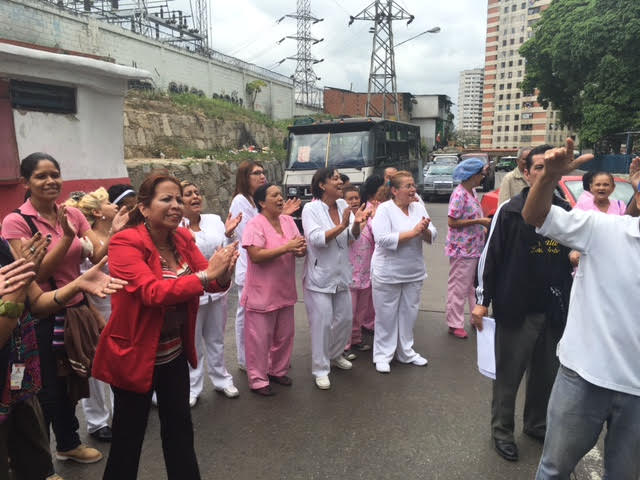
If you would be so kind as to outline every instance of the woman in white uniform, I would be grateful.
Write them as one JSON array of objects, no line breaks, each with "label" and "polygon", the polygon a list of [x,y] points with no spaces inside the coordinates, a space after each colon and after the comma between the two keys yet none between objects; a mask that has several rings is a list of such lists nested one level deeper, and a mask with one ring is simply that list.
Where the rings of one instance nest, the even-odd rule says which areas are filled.
[{"label": "woman in white uniform", "polygon": [[343,351],[350,338],[352,323],[352,308],[349,288],[352,278],[351,265],[349,259],[349,241],[359,236],[361,223],[366,221],[370,212],[361,207],[353,217],[347,203],[343,200],[342,181],[337,170],[330,168],[321,168],[313,176],[311,188],[315,200],[305,205],[302,212],[302,221],[307,248],[303,277],[304,300],[309,321],[312,346],[312,373],[317,387],[321,389],[330,389],[329,373],[331,365],[347,370],[352,368],[352,363],[343,357]]},{"label": "woman in white uniform", "polygon": [[437,232],[424,206],[415,200],[416,190],[415,182],[410,172],[400,171],[391,178],[391,189],[392,199],[379,205],[372,222],[372,228],[376,245],[372,259],[371,269],[374,307],[376,314],[376,322],[374,338],[373,360],[379,373],[390,373],[390,363],[395,355],[399,362],[423,366],[427,364],[427,360],[413,350],[413,328],[417,318],[423,281],[426,276],[426,270],[423,258],[422,247],[423,242],[431,243],[436,238]]},{"label": "woman in white uniform", "polygon": [[[195,339],[198,360],[196,369],[190,367],[190,406],[194,406],[203,389],[205,352],[208,373],[215,390],[221,392],[228,398],[239,397],[239,392],[234,384],[232,375],[226,369],[224,358],[224,339],[227,316],[227,292],[205,293],[201,296],[196,322]],[[230,213],[224,224],[217,214],[202,214],[202,199],[198,186],[187,180],[180,183],[183,189],[184,217],[181,225],[190,229],[194,236],[197,246],[205,258],[210,258],[218,248],[232,243],[236,237],[235,231],[242,218],[242,213],[233,218]]]},{"label": "woman in white uniform", "polygon": [[[234,218],[242,213],[241,221],[236,230],[237,238],[242,239],[244,228],[248,222],[258,214],[253,198],[254,193],[259,187],[267,182],[266,173],[262,164],[248,160],[242,162],[238,167],[236,175],[236,187],[229,211]],[[238,367],[242,370],[246,370],[244,338],[244,314],[245,310],[238,300],[235,326]],[[239,247],[240,256],[238,258],[235,271],[235,282],[237,286],[238,299],[242,299],[242,294],[247,266],[247,254],[246,249]],[[299,209],[301,203],[299,199],[289,199],[285,203],[282,214],[290,215]]]},{"label": "woman in white uniform", "polygon": [[[91,193],[77,192],[72,193],[70,199],[65,202],[66,205],[77,208],[85,215],[100,245],[108,242],[113,220],[118,209],[115,204],[111,203],[107,191],[101,187]],[[113,409],[113,394],[108,385],[90,376],[89,381],[90,397],[82,399],[81,402],[87,423],[87,430],[90,435],[100,441],[108,442],[113,438],[109,422]],[[102,298],[98,296],[87,294],[91,303],[106,321],[111,317],[111,302],[110,297]],[[82,274],[94,266],[87,257],[79,267]],[[105,274],[109,274],[108,265],[104,264],[101,268]]]}]

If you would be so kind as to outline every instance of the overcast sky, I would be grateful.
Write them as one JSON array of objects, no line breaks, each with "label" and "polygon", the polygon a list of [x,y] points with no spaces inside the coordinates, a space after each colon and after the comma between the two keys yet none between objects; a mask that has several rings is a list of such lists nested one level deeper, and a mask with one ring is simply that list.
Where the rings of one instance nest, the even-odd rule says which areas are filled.
[{"label": "overcast sky", "polygon": [[[398,90],[419,94],[427,93],[447,94],[457,103],[459,73],[463,70],[483,66],[487,0],[395,0],[416,18],[408,27],[405,21],[394,21],[393,30],[396,44],[435,26],[442,28],[439,34],[426,34],[396,48],[396,69]],[[296,34],[296,19],[286,19],[277,25],[276,20],[286,14],[295,13],[296,0],[212,0],[209,14],[212,28],[211,48],[273,70],[288,76],[295,70],[295,62],[290,60],[277,67],[276,62],[285,57],[296,55],[296,40],[288,40],[279,45],[275,43],[284,36]],[[319,85],[366,91],[370,64],[372,36],[368,31],[373,22],[357,21],[348,28],[349,15],[356,15],[371,4],[373,0],[311,0],[312,14],[325,20],[312,26],[311,35],[325,40],[312,48],[313,57],[325,60],[314,67],[316,74],[321,77]]]}]

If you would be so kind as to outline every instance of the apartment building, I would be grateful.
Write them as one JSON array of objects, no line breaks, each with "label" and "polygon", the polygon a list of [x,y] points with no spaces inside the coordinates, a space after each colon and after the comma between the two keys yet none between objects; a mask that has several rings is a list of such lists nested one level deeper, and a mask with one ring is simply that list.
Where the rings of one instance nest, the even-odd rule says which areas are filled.
[{"label": "apartment building", "polygon": [[532,28],[540,18],[541,14],[550,4],[552,0],[488,0],[488,11],[482,112],[481,147],[487,149],[509,149],[546,143],[560,144],[569,133],[568,129],[562,129],[558,127],[559,113],[550,108],[546,110],[536,101],[536,92],[525,92],[519,87],[525,75],[526,61],[518,52],[519,48],[533,33]]},{"label": "apartment building", "polygon": [[460,73],[458,97],[458,108],[457,127],[458,131],[463,132],[467,135],[480,136],[482,123],[482,107],[484,72],[483,68],[475,68],[477,69],[465,70]]}]

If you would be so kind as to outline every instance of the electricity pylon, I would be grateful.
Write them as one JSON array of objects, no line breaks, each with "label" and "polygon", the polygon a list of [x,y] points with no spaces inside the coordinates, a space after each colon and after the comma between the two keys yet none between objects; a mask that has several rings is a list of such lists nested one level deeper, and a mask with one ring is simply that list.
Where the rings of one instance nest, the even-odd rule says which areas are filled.
[{"label": "electricity pylon", "polygon": [[[374,21],[374,26],[369,30],[373,35],[373,43],[369,76],[367,101],[365,113],[366,117],[373,116],[387,118],[387,105],[388,101],[392,106],[396,121],[399,117],[398,99],[397,92],[394,47],[392,24],[393,20],[408,20],[407,25],[414,21],[414,16],[401,7],[393,0],[377,0],[356,15],[350,17],[349,26],[356,20]],[[382,99],[382,109],[380,110],[372,103],[372,95],[380,95]]]},{"label": "electricity pylon", "polygon": [[313,65],[321,62],[324,60],[314,58],[311,53],[311,46],[323,41],[325,39],[317,39],[311,36],[310,30],[312,25],[325,20],[314,17],[311,13],[310,4],[310,0],[297,0],[297,10],[296,14],[289,14],[282,17],[276,22],[279,23],[286,18],[293,18],[297,20],[297,34],[294,36],[286,36],[276,43],[281,43],[287,39],[293,39],[297,41],[297,55],[294,57],[288,57],[283,59],[278,63],[280,64],[287,60],[295,60],[297,63],[295,72],[293,76],[296,99],[296,103],[320,107],[322,102],[319,88],[316,85],[316,81],[320,80],[313,70]]}]

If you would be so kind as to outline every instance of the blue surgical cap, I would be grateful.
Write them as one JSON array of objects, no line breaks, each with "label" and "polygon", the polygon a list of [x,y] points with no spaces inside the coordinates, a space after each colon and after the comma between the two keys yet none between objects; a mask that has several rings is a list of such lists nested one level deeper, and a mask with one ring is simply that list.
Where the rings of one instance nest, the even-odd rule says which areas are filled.
[{"label": "blue surgical cap", "polygon": [[453,172],[453,179],[460,182],[463,182],[482,171],[485,165],[484,161],[480,158],[472,157],[461,162],[457,165]]}]

